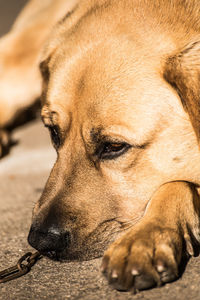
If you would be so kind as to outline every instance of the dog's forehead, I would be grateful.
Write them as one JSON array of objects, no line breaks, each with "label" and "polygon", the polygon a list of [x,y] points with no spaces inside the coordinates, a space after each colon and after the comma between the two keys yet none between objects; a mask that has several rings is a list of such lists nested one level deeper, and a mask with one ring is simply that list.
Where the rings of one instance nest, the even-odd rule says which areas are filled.
[{"label": "dog's forehead", "polygon": [[110,102],[112,106],[117,100],[117,106],[120,106],[120,99],[127,99],[131,91],[135,92],[139,91],[138,84],[142,86],[147,82],[147,85],[154,72],[153,64],[155,60],[144,59],[144,55],[137,48],[133,49],[133,44],[126,42],[123,43],[119,40],[114,38],[111,41],[103,43],[93,43],[89,45],[81,47],[77,50],[71,51],[67,49],[59,49],[53,56],[50,62],[50,81],[47,96],[47,101],[51,104],[65,103],[67,106],[74,103],[80,107],[82,103],[85,107],[92,104],[105,106],[105,101]]},{"label": "dog's forehead", "polygon": [[145,55],[130,43],[120,44],[120,40],[114,40],[109,43],[98,44],[86,47],[84,50],[76,51],[72,56],[66,55],[64,50],[58,52],[51,63],[51,77],[47,94],[47,100],[52,110],[57,110],[57,107],[61,107],[60,114],[66,114],[71,113],[74,118],[76,115],[76,123],[80,125],[87,122],[87,128],[100,127],[121,126],[137,128],[137,131],[145,126],[149,129],[153,128],[157,122],[167,110],[166,106],[170,103],[178,103],[172,99],[177,98],[164,81],[161,76],[158,70],[159,60],[153,57]]}]

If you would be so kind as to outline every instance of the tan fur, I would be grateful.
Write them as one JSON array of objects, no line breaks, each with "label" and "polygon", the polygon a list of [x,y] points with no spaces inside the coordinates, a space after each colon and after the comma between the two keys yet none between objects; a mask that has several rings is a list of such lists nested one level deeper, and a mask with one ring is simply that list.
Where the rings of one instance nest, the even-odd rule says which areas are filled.
[{"label": "tan fur", "polygon": [[[21,112],[23,112],[37,100],[41,93],[41,78],[38,67],[40,59],[40,53],[44,43],[56,22],[66,14],[76,4],[77,0],[55,0],[46,0],[42,1],[38,0],[31,0],[25,7],[15,22],[10,32],[0,39],[0,132],[5,135],[6,133],[5,129],[13,123]],[[8,143],[4,143],[0,135],[0,157]]]},{"label": "tan fur", "polygon": [[[195,186],[200,185],[199,126],[199,77],[200,5],[198,0],[173,1],[123,0],[90,0],[77,2],[70,14],[55,27],[46,43],[43,52],[40,66],[43,77],[42,118],[45,125],[50,127],[58,157],[42,195],[35,207],[33,217],[33,227],[39,233],[46,223],[49,228],[57,226],[70,233],[71,238],[70,245],[58,255],[60,259],[87,258],[98,256],[119,234],[120,238],[112,244],[105,253],[102,268],[109,280],[117,289],[143,289],[174,280],[178,275],[179,266],[185,253],[196,254],[196,247],[200,241],[199,224],[199,198]],[[127,151],[115,159],[101,159],[97,154],[97,147],[106,143],[117,145],[130,145]]]}]

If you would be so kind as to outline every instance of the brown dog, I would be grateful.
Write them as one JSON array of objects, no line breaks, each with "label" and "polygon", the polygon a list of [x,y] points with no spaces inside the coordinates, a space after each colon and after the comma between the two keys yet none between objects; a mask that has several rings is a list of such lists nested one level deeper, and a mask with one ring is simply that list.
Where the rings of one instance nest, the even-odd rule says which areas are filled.
[{"label": "brown dog", "polygon": [[199,123],[200,117],[199,102],[200,88],[200,5],[198,0],[154,0],[89,0],[79,2],[72,10],[53,30],[46,45],[40,66],[43,77],[42,118],[45,125],[49,128],[54,146],[58,155],[57,160],[41,197],[34,209],[32,226],[29,235],[29,243],[44,254],[56,259],[87,259],[101,255],[102,251],[118,236],[120,237],[109,247],[104,256],[102,268],[109,280],[116,288],[125,290],[135,288],[140,290],[174,280],[178,275],[181,260],[186,253],[194,255],[200,240],[200,226],[199,222],[200,202],[196,188],[200,183]]}]

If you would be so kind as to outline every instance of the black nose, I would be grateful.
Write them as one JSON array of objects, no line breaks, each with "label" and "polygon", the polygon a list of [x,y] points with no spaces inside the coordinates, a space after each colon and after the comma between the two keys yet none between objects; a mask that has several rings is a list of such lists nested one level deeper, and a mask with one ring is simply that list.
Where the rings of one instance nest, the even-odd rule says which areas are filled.
[{"label": "black nose", "polygon": [[48,256],[52,258],[57,258],[57,254],[61,252],[68,247],[69,247],[70,239],[70,233],[62,230],[58,228],[52,227],[46,229],[32,225],[28,236],[28,241],[31,246],[36,249],[43,254]]}]

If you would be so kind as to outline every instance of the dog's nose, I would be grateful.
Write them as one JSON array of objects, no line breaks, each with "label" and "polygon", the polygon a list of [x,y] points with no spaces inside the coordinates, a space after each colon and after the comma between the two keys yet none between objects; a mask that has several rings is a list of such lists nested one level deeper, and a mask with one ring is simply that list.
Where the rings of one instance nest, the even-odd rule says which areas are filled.
[{"label": "dog's nose", "polygon": [[50,227],[49,229],[39,228],[33,225],[32,224],[28,237],[28,241],[31,246],[36,249],[43,254],[48,256],[52,258],[56,258],[58,253],[69,247],[70,239],[70,233],[59,229],[60,228]]}]

